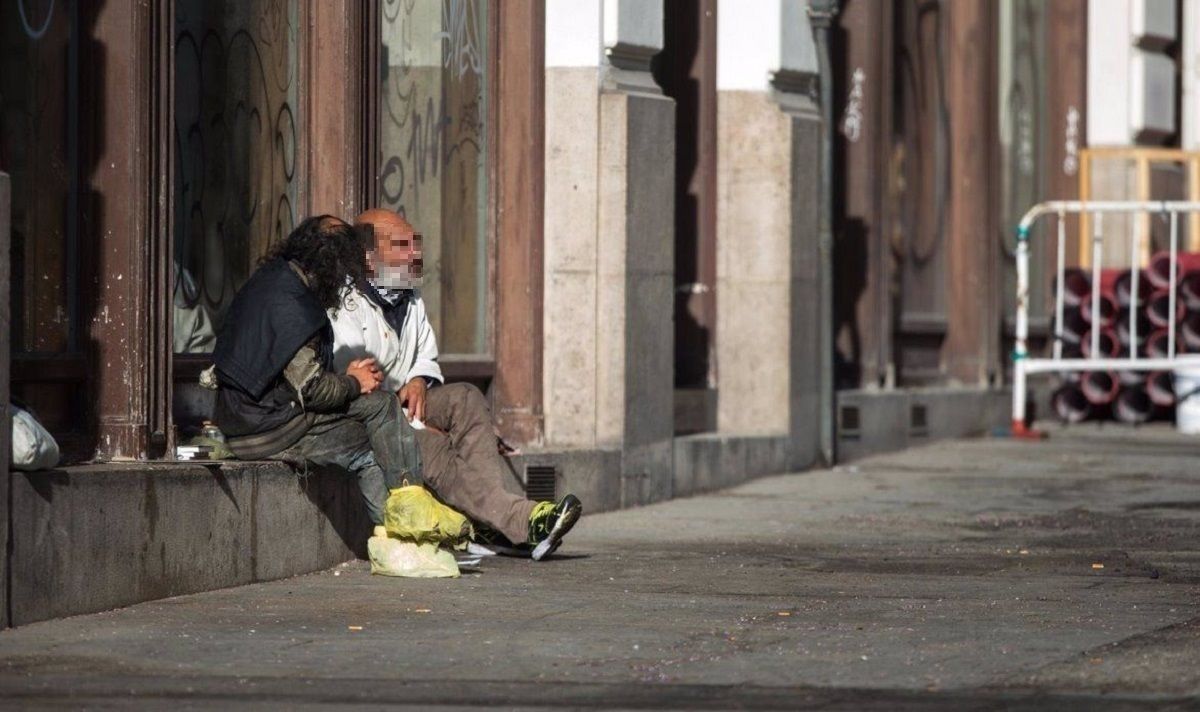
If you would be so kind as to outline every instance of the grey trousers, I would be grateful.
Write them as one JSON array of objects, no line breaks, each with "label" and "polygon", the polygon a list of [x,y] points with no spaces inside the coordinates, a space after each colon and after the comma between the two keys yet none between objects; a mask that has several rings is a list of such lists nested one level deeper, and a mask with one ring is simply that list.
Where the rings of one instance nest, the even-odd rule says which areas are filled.
[{"label": "grey trousers", "polygon": [[499,453],[493,422],[486,399],[476,387],[468,384],[458,383],[431,388],[427,393],[425,422],[446,434],[425,430],[415,431],[423,463],[425,482],[443,502],[478,522],[497,530],[514,543],[527,542],[529,535],[529,518],[535,503],[524,498]]},{"label": "grey trousers", "polygon": [[382,524],[384,508],[390,489],[398,487],[406,480],[411,484],[421,484],[423,468],[413,429],[404,416],[395,393],[376,391],[354,399],[343,411],[318,414],[308,432],[295,444],[271,458],[295,464],[308,463],[319,466],[335,466],[345,469],[355,476],[371,519],[376,524]]}]

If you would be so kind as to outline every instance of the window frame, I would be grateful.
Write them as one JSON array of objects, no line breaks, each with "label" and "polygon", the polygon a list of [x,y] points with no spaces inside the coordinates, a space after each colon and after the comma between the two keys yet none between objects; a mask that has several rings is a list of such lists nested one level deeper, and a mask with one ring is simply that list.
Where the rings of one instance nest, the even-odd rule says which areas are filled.
[{"label": "window frame", "polygon": [[[496,375],[497,253],[498,172],[499,41],[499,25],[500,3],[487,2],[487,47],[485,89],[487,95],[486,110],[483,121],[487,145],[484,168],[487,180],[485,241],[484,250],[487,262],[484,291],[486,302],[484,332],[484,350],[476,353],[440,352],[439,363],[447,382],[462,381],[473,383],[485,390]],[[364,208],[378,205],[381,168],[381,152],[379,118],[381,25],[380,0],[366,0],[367,9],[361,40],[364,107],[361,150],[362,176],[362,204]]]}]

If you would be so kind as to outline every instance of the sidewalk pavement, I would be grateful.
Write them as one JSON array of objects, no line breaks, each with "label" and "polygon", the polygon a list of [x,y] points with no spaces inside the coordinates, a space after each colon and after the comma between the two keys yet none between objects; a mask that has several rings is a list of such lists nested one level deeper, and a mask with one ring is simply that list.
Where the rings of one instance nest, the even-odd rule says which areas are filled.
[{"label": "sidewalk pavement", "polygon": [[228,708],[329,706],[439,708],[900,709],[1197,709],[1200,694],[1200,445],[1163,429],[1059,430],[1045,443],[992,440],[943,443],[828,470],[769,478],[718,494],[584,518],[554,560],[540,564],[518,559],[486,560],[482,573],[457,580],[398,580],[371,576],[362,561],[310,576],[142,604],[124,610],[42,623],[0,633],[0,705],[17,706]]}]

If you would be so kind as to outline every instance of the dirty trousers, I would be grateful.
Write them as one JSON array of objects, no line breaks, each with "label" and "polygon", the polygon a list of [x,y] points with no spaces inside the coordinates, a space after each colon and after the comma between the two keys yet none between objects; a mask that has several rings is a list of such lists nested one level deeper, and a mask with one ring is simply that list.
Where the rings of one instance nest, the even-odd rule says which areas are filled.
[{"label": "dirty trousers", "polygon": [[420,484],[422,480],[422,465],[413,430],[404,415],[395,394],[383,390],[355,398],[341,411],[317,414],[311,427],[298,442],[271,458],[281,460],[300,467],[305,463],[343,468],[356,478],[371,520],[378,525],[383,524],[383,514],[389,490],[400,486],[405,479],[410,484]]},{"label": "dirty trousers", "polygon": [[420,451],[425,482],[445,503],[465,514],[474,521],[491,527],[516,544],[528,541],[529,517],[535,504],[517,493],[517,486],[498,450],[497,439],[485,396],[473,385],[457,383],[432,388],[427,391],[425,422],[447,434],[424,430],[416,430],[416,440]]}]

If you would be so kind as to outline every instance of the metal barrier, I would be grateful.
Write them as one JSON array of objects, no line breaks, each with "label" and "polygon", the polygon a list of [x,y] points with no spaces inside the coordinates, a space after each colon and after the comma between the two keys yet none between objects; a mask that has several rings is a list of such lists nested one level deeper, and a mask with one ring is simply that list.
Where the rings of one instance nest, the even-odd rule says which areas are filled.
[{"label": "metal barrier", "polygon": [[[1200,355],[1180,356],[1176,349],[1176,329],[1179,240],[1179,215],[1200,213],[1200,202],[1182,201],[1049,201],[1034,206],[1021,219],[1017,232],[1016,266],[1017,270],[1015,342],[1013,354],[1013,398],[1012,431],[1014,436],[1036,436],[1027,424],[1027,376],[1040,373],[1107,371],[1147,371],[1170,370],[1182,364],[1200,367]],[[1165,356],[1143,357],[1139,355],[1138,306],[1142,241],[1149,238],[1140,230],[1133,230],[1130,262],[1132,283],[1130,292],[1128,357],[1103,356],[1100,346],[1101,329],[1092,327],[1088,356],[1080,358],[1063,358],[1065,290],[1065,219],[1067,214],[1094,216],[1092,245],[1090,307],[1094,319],[1101,313],[1101,279],[1103,236],[1103,215],[1109,213],[1161,215],[1168,217],[1170,226],[1169,266],[1168,342]],[[1055,306],[1052,356],[1048,358],[1030,358],[1028,351],[1029,304],[1029,268],[1031,228],[1044,215],[1057,215],[1057,243],[1055,281]]]}]

